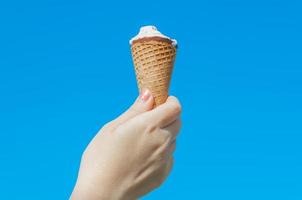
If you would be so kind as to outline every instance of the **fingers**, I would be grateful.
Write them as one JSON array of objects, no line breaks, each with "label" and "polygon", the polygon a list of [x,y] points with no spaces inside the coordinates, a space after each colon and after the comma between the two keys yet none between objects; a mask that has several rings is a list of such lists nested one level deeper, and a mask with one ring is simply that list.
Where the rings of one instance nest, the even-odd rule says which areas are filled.
[{"label": "fingers", "polygon": [[167,166],[167,169],[168,175],[172,169],[174,163],[174,159],[172,155],[169,159]]},{"label": "fingers", "polygon": [[181,121],[182,120],[178,119],[176,120],[169,125],[163,128],[162,127],[163,134],[167,134],[171,135],[171,137],[172,139],[170,140],[175,140],[177,136],[179,133],[181,126]]},{"label": "fingers", "polygon": [[175,152],[176,148],[176,140],[173,140],[171,144],[169,146],[167,150],[167,155],[168,157],[172,157],[174,152]]},{"label": "fingers", "polygon": [[130,108],[125,112],[117,118],[110,123],[110,126],[114,126],[114,127],[118,126],[123,123],[136,116],[152,109],[154,105],[154,99],[150,91],[149,90],[145,90],[136,100]]},{"label": "fingers", "polygon": [[174,140],[167,140],[163,143],[155,150],[153,154],[155,158],[162,160],[168,160],[171,156],[172,158],[174,151],[175,153],[176,147],[176,139],[172,139]]},{"label": "fingers", "polygon": [[170,158],[169,156],[169,159],[165,167],[165,172],[164,179],[166,179],[172,170],[174,161],[174,159],[172,155]]},{"label": "fingers", "polygon": [[165,103],[159,106],[145,114],[146,120],[149,124],[155,124],[162,128],[167,126],[176,120],[180,116],[181,112],[181,106],[177,98],[173,96],[170,96]]}]

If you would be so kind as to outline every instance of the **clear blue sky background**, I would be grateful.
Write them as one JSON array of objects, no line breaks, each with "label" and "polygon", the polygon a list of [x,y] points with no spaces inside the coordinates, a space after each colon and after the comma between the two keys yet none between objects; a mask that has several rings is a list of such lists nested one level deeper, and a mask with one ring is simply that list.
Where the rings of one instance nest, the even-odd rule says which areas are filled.
[{"label": "clear blue sky background", "polygon": [[175,166],[171,175],[163,186],[143,199],[188,199],[213,200],[282,199],[297,200],[302,198],[302,102],[302,1],[255,0],[251,1],[189,1],[105,1],[18,1],[0,2],[0,199],[23,199],[40,200],[67,199],[75,182],[81,154],[86,146],[101,126],[124,111],[136,99],[137,89],[128,41],[138,30],[141,25],[155,24],[163,33],[178,39],[179,47],[171,89],[171,94],[178,96],[183,104],[183,128],[178,141]]}]

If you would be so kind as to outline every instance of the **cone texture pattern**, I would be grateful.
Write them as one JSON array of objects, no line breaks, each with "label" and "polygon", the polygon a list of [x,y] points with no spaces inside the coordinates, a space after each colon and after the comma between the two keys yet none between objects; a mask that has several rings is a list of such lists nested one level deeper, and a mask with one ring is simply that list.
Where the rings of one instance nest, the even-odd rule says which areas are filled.
[{"label": "cone texture pattern", "polygon": [[170,43],[165,41],[155,40],[151,40],[147,41],[137,41],[131,45],[132,56],[134,64],[135,70],[138,86],[140,92],[145,89],[149,89],[155,98],[155,107],[165,102],[168,96],[170,82],[176,55],[176,47]]}]

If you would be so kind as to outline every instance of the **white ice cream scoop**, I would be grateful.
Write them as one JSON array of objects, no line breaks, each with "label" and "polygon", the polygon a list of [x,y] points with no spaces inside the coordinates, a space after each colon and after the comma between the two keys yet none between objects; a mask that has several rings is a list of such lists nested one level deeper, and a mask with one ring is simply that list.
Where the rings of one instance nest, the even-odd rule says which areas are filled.
[{"label": "white ice cream scoop", "polygon": [[160,32],[159,32],[155,26],[149,25],[150,26],[145,26],[141,27],[139,32],[138,35],[137,35],[130,40],[130,45],[132,45],[133,41],[144,38],[151,37],[159,37],[171,40],[173,45],[176,46],[177,46],[177,41],[174,39],[169,38],[169,37],[164,35]]}]

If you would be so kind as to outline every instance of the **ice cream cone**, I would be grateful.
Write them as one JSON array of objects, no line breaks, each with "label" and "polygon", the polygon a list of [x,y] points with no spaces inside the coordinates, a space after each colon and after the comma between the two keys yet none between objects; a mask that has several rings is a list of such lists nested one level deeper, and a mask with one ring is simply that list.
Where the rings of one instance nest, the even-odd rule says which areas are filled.
[{"label": "ice cream cone", "polygon": [[131,44],[131,49],[139,91],[141,92],[146,89],[150,90],[155,99],[155,107],[156,107],[165,102],[168,96],[171,77],[173,69],[175,59],[176,55],[176,46],[171,39],[159,37],[147,37],[141,38],[134,40]]}]

